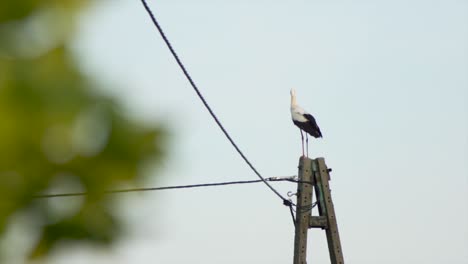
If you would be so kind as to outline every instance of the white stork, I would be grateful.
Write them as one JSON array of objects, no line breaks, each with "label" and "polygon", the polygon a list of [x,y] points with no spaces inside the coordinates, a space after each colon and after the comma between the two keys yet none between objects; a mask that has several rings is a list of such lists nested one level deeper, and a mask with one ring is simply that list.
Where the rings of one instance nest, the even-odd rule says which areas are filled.
[{"label": "white stork", "polygon": [[308,156],[308,133],[315,138],[321,138],[322,134],[318,125],[315,119],[311,114],[307,113],[304,109],[297,105],[296,98],[296,93],[294,89],[291,89],[291,115],[293,123],[300,129],[301,136],[302,142],[302,154],[304,157],[304,138],[302,130],[306,132],[307,158]]}]

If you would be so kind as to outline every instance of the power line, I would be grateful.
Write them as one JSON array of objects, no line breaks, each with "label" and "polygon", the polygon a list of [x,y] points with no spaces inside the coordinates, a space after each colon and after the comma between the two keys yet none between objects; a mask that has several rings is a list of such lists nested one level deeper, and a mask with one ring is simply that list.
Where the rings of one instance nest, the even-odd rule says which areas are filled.
[{"label": "power line", "polygon": [[[104,191],[103,194],[114,194],[134,192],[153,191],[157,191],[179,189],[197,188],[206,187],[221,186],[243,184],[258,183],[263,181],[280,182],[288,181],[291,182],[296,182],[296,176],[290,176],[286,177],[271,177],[261,180],[236,181],[227,182],[209,183],[200,184],[182,185],[172,186],[158,187],[136,188],[125,189]],[[33,198],[48,198],[63,197],[84,196],[89,194],[86,192],[75,192],[71,193],[67,193],[47,194],[34,195]]]},{"label": "power line", "polygon": [[293,205],[293,203],[285,198],[264,179],[239,148],[219,120],[199,90],[191,77],[172,46],[155,17],[153,13],[147,4],[146,0],[141,0],[142,3],[149,16],[150,16],[153,23],[156,27],[167,46],[186,77],[202,102],[210,114],[224,134],[229,141],[243,159],[253,171],[277,196],[283,200],[283,204],[287,206]]}]

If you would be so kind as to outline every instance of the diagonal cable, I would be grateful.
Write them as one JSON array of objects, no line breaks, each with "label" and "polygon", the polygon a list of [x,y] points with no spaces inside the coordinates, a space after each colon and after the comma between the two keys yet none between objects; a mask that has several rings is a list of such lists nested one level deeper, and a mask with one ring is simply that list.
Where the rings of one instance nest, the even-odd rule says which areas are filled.
[{"label": "diagonal cable", "polygon": [[264,179],[261,175],[243,153],[231,137],[219,120],[203,96],[199,90],[197,86],[191,77],[172,46],[155,17],[153,13],[147,4],[146,0],[141,0],[144,7],[160,34],[176,61],[179,66],[202,102],[226,137],[242,158],[252,170],[277,196],[283,200],[284,205],[288,206],[293,203],[286,199]]}]

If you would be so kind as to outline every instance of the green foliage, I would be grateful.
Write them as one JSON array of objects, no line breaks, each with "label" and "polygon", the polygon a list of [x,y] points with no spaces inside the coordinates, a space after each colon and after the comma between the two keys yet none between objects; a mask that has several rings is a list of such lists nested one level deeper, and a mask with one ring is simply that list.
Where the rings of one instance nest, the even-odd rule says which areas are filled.
[{"label": "green foliage", "polygon": [[16,20],[20,20],[28,17],[32,15],[36,12],[44,8],[60,8],[68,10],[71,12],[75,12],[80,6],[85,4],[89,1],[83,0],[23,0],[19,1],[15,0],[2,0],[0,3],[0,23],[10,22]]},{"label": "green foliage", "polygon": [[[117,186],[134,184],[139,178],[139,170],[144,162],[158,163],[163,153],[164,131],[159,127],[153,127],[134,121],[122,115],[116,103],[98,94],[93,84],[82,75],[67,50],[66,41],[69,34],[61,34],[64,28],[53,27],[50,23],[62,23],[49,18],[70,17],[64,14],[71,14],[78,1],[54,1],[31,0],[27,1],[2,1],[0,5],[0,236],[7,231],[17,212],[27,212],[38,226],[39,238],[34,249],[30,252],[33,257],[46,255],[54,246],[63,241],[84,241],[108,244],[119,234],[119,223],[112,209],[112,197],[102,194],[104,190],[113,189]],[[57,192],[71,189],[90,193],[73,204],[60,209],[53,201],[34,198],[37,194],[53,191]],[[17,42],[24,39],[25,32],[31,33],[31,26],[39,31],[31,35],[47,32],[50,36],[41,36],[35,39],[50,39],[47,45],[32,38],[26,50]],[[36,14],[49,10],[45,20]],[[41,27],[58,30],[41,31]],[[71,21],[65,21],[62,25],[72,25]]]}]

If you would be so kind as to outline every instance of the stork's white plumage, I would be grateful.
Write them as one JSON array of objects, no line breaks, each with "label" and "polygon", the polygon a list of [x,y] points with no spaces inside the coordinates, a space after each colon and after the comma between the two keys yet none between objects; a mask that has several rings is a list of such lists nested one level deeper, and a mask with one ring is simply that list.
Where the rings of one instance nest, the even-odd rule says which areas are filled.
[{"label": "stork's white plumage", "polygon": [[296,98],[296,93],[294,89],[291,89],[291,115],[293,123],[300,129],[301,136],[302,142],[302,153],[304,157],[304,138],[302,130],[306,132],[306,137],[307,155],[308,157],[308,133],[315,138],[321,138],[322,134],[319,128],[315,119],[311,114],[307,113],[304,109],[297,105]]}]

